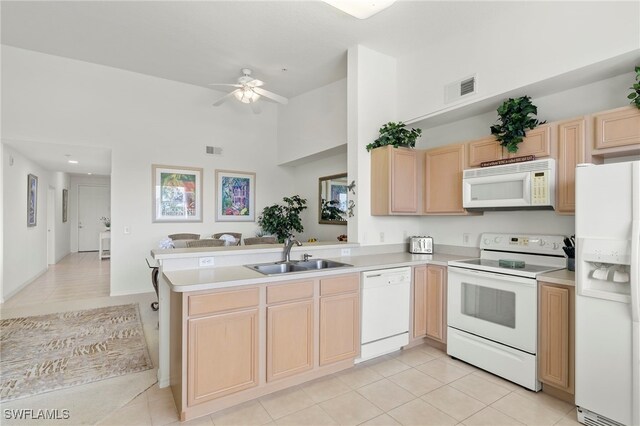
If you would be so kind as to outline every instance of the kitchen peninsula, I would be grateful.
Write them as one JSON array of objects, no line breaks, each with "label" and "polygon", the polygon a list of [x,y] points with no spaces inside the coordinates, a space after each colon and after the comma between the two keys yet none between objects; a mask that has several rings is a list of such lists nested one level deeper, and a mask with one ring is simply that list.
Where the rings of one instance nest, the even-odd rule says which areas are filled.
[{"label": "kitchen peninsula", "polygon": [[329,259],[351,265],[332,269],[294,272],[268,276],[243,266],[249,263],[272,262],[282,260],[282,247],[265,246],[194,249],[154,250],[151,255],[160,263],[160,354],[159,383],[161,387],[171,386],[181,419],[188,420],[273,392],[352,367],[360,351],[360,272],[401,266],[422,267],[429,264],[445,269],[448,261],[475,256],[475,248],[456,254],[415,255],[406,252],[406,245],[360,247],[356,244],[306,243],[292,250],[292,259],[299,259],[306,253],[314,259]]}]

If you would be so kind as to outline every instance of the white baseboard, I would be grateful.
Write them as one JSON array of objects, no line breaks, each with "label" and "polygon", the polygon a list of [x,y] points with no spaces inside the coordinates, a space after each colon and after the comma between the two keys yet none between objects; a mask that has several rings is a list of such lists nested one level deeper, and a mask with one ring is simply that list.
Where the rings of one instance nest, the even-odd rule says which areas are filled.
[{"label": "white baseboard", "polygon": [[143,291],[110,291],[110,295],[111,297],[120,296],[132,295],[139,294],[154,293],[153,289],[152,288],[150,292],[147,288]]},{"label": "white baseboard", "polygon": [[[46,273],[48,269],[48,264],[47,267],[46,267],[40,271],[34,276],[26,281],[8,294],[2,294],[3,298],[2,303],[4,303],[4,300],[8,300],[20,291],[33,282],[45,273]],[[3,289],[4,291],[4,286]]]}]

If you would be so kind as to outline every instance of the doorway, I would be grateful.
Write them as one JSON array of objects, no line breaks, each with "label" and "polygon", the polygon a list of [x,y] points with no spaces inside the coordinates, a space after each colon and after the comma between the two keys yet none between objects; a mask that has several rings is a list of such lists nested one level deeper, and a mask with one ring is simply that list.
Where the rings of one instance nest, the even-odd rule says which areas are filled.
[{"label": "doorway", "polygon": [[110,191],[109,187],[100,185],[78,185],[78,252],[93,251],[98,251],[99,245],[99,234],[106,229],[101,219],[110,217]]}]

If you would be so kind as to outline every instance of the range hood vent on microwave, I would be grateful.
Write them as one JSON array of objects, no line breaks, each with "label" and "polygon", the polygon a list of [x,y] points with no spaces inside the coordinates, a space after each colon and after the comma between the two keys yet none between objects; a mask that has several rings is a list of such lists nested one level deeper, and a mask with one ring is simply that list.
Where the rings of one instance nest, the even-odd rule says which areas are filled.
[{"label": "range hood vent on microwave", "polygon": [[546,170],[551,168],[553,164],[553,160],[539,160],[535,161],[511,164],[474,169],[468,169],[464,171],[464,178],[468,178],[490,176],[494,176],[504,174]]},{"label": "range hood vent on microwave", "polygon": [[527,162],[464,170],[462,194],[464,208],[469,211],[531,210],[553,210],[555,206],[555,159],[544,159]]}]

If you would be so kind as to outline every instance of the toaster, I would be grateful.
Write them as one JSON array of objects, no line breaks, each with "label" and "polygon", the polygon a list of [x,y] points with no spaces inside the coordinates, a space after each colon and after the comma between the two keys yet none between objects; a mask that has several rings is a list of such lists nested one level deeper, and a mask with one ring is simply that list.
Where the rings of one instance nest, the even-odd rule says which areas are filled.
[{"label": "toaster", "polygon": [[410,253],[423,254],[433,254],[433,238],[429,236],[411,236],[410,239],[409,249]]}]

